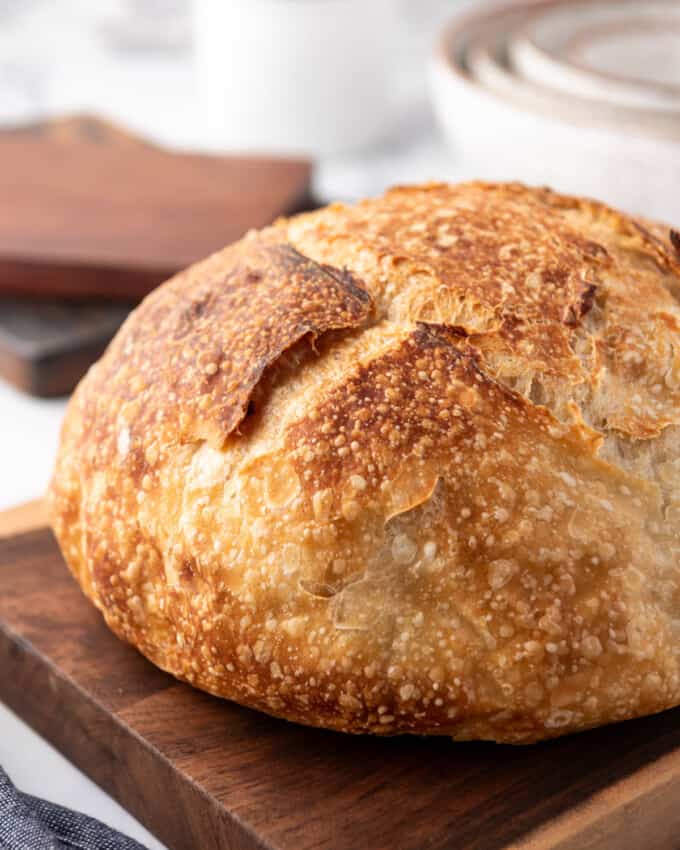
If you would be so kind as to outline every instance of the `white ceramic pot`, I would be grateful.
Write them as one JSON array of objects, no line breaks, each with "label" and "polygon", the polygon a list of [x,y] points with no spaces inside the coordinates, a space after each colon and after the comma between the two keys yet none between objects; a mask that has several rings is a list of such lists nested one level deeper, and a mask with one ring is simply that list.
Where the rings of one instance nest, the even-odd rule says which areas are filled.
[{"label": "white ceramic pot", "polygon": [[549,185],[564,192],[600,198],[630,211],[673,223],[680,223],[680,203],[677,188],[680,183],[680,134],[674,139],[670,133],[628,131],[612,117],[611,122],[601,120],[594,110],[589,124],[581,105],[563,94],[550,97],[546,90],[540,98],[508,81],[505,89],[480,80],[470,73],[461,54],[478,35],[483,24],[479,15],[497,19],[499,13],[486,11],[473,14],[448,26],[431,60],[430,81],[433,104],[444,133],[449,140],[461,173],[470,177],[493,180],[518,180],[537,185]]},{"label": "white ceramic pot", "polygon": [[394,107],[394,65],[391,54],[398,37],[399,16],[394,0],[194,0],[195,41],[197,77],[202,107],[212,139],[227,149],[317,154],[339,153],[375,142],[388,130]]}]

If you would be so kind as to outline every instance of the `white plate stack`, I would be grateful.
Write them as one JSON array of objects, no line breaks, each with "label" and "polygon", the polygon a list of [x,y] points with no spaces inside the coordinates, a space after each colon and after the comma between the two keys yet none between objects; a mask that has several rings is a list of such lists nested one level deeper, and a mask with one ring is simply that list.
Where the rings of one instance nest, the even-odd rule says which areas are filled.
[{"label": "white plate stack", "polygon": [[499,6],[484,6],[452,21],[440,40],[431,68],[432,93],[440,122],[468,172],[485,179],[513,179],[552,186],[567,192],[600,197],[631,211],[680,223],[680,0],[527,0]]}]

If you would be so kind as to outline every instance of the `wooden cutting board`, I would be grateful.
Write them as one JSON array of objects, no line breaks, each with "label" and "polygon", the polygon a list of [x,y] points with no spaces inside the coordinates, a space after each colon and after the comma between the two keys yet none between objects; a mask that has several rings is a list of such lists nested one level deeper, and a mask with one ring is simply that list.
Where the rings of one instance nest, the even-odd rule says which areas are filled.
[{"label": "wooden cutting board", "polygon": [[175,272],[238,239],[250,228],[262,228],[278,216],[300,209],[308,200],[311,166],[308,161],[250,156],[215,156],[167,151],[111,124],[88,116],[83,116],[0,134],[0,294],[139,299]]},{"label": "wooden cutting board", "polygon": [[0,376],[29,394],[46,397],[68,394],[93,361],[98,358],[134,304],[151,289],[178,270],[241,236],[248,228],[266,226],[273,218],[308,205],[311,163],[300,160],[189,155],[164,151],[119,127],[92,116],[82,115],[0,131]]},{"label": "wooden cutting board", "polygon": [[676,850],[680,835],[680,710],[535,746],[515,748],[486,744],[457,744],[445,739],[353,737],[295,726],[202,694],[162,673],[111,634],[69,576],[50,532],[44,526],[44,508],[38,502],[0,517],[0,639],[0,697],[174,850],[318,850],[601,850]]},{"label": "wooden cutting board", "polygon": [[68,394],[93,362],[99,358],[132,308],[132,304],[122,302],[78,300],[69,302],[0,297],[0,376],[25,392],[38,397],[55,397]]}]

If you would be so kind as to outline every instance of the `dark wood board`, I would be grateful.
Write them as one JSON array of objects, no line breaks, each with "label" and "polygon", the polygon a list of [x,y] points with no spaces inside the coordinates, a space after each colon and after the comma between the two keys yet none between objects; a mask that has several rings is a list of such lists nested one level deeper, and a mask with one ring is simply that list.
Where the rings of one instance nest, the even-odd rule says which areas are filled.
[{"label": "dark wood board", "polygon": [[[670,850],[679,846],[680,828],[680,712],[676,711],[531,747],[515,748],[484,744],[457,744],[445,739],[351,737],[292,725],[211,697],[172,680],[110,634],[68,574],[49,530],[39,529],[0,540],[0,697],[121,803],[173,850],[254,850],[313,850],[497,850],[510,847],[521,850]],[[27,527],[26,508],[14,526]]]},{"label": "dark wood board", "polygon": [[5,297],[0,299],[0,376],[33,396],[52,397],[68,394],[92,363],[99,358],[133,306],[126,302],[86,301],[63,302]]},{"label": "dark wood board", "polygon": [[308,204],[310,164],[306,161],[194,156],[163,151],[121,128],[92,116],[84,115],[0,131],[0,376],[24,391],[37,396],[57,396],[69,393],[92,362],[98,358],[127,314],[135,301],[182,267],[241,236],[243,232]]},{"label": "dark wood board", "polygon": [[86,116],[38,128],[0,134],[0,293],[76,297],[91,296],[139,299],[172,274],[242,236],[248,229],[264,227],[278,216],[300,209],[308,200],[311,166],[309,161],[250,156],[213,156],[164,150],[104,122]]}]

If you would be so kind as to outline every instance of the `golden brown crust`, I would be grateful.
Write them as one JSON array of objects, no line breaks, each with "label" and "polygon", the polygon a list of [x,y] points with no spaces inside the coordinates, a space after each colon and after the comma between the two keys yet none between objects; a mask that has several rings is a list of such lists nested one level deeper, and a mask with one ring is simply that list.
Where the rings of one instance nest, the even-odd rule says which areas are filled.
[{"label": "golden brown crust", "polygon": [[70,567],[114,630],[165,669],[213,693],[301,722],[350,731],[436,733],[523,743],[680,704],[678,653],[680,482],[680,268],[675,241],[662,226],[629,218],[601,204],[516,185],[473,184],[396,188],[381,199],[308,213],[251,236],[168,282],[141,305],[78,389],[67,413],[51,495],[55,530]]},{"label": "golden brown crust", "polygon": [[[197,438],[203,428],[221,444],[246,416],[249,400],[263,373],[286,350],[308,334],[312,339],[329,330],[360,325],[370,313],[370,298],[348,271],[333,270],[308,260],[288,244],[273,236],[253,236],[182,274],[145,300],[124,332],[113,343],[106,359],[98,367],[96,377],[101,391],[92,402],[104,403],[110,415],[114,406],[134,403],[134,410],[126,418],[131,442],[143,441],[150,430],[161,428],[169,441]],[[93,427],[100,426],[98,410],[91,412]],[[238,346],[231,343],[238,334]]]}]

